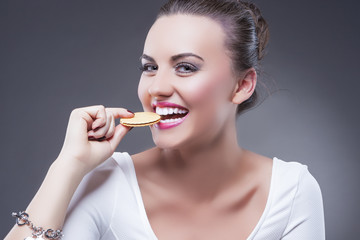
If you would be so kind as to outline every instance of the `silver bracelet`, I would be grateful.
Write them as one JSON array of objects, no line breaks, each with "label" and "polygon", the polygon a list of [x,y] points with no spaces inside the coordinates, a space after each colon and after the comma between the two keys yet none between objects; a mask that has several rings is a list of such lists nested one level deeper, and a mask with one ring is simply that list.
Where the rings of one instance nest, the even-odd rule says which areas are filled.
[{"label": "silver bracelet", "polygon": [[36,239],[40,240],[44,238],[41,237],[44,237],[48,239],[59,239],[63,236],[62,231],[63,230],[53,230],[51,229],[45,230],[41,227],[36,227],[29,219],[29,215],[24,211],[22,211],[18,213],[14,212],[12,214],[13,217],[16,217],[16,223],[18,226],[22,226],[26,225],[30,227],[32,229],[33,233],[32,232],[32,237],[28,237],[24,240]]}]

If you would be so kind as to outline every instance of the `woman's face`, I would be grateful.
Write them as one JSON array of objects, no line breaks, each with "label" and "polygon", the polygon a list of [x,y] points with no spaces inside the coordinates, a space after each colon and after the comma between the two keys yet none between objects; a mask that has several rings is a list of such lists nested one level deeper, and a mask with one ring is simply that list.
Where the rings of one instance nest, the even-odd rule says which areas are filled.
[{"label": "woman's face", "polygon": [[231,62],[224,44],[225,36],[220,24],[207,17],[183,15],[182,14],[160,17],[154,24],[147,35],[141,62],[143,72],[138,87],[138,95],[145,111],[154,111],[160,114],[163,120],[151,127],[154,142],[159,147],[172,149],[187,146],[194,147],[203,144],[208,144],[222,133],[228,125],[234,124],[235,120],[236,105],[231,101],[236,83],[236,79],[232,71]]}]

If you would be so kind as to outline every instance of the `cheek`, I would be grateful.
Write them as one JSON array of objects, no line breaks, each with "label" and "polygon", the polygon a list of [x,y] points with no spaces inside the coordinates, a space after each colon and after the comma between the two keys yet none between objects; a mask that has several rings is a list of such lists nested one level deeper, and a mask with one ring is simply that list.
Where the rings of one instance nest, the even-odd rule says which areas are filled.
[{"label": "cheek", "polygon": [[228,86],[231,84],[229,79],[220,74],[212,75],[204,75],[191,79],[185,84],[181,87],[183,88],[183,92],[187,96],[183,96],[188,100],[189,105],[203,105],[216,104],[223,103],[229,100],[230,87]]},{"label": "cheek", "polygon": [[147,103],[147,98],[149,98],[148,89],[149,87],[145,80],[142,78],[141,77],[138,85],[138,92],[137,90],[139,100],[140,100],[144,109],[145,106],[146,101]]}]

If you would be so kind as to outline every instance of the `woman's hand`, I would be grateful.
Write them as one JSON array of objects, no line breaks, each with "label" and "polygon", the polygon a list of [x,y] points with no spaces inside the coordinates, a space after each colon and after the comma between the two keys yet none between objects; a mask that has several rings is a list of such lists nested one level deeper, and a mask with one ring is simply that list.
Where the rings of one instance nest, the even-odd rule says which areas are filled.
[{"label": "woman's hand", "polygon": [[111,156],[123,137],[131,129],[120,124],[115,127],[115,119],[125,117],[132,117],[134,114],[122,108],[106,108],[103,106],[91,106],[73,110],[70,116],[65,139],[64,144],[57,160],[66,161],[72,161],[70,166],[79,167],[86,172],[91,170]]}]

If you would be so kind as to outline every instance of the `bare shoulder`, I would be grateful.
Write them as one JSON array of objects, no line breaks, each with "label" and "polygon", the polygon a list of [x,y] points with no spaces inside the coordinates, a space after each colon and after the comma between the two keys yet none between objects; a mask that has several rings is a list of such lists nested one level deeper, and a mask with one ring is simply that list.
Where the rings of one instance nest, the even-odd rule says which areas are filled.
[{"label": "bare shoulder", "polygon": [[248,171],[249,177],[254,180],[254,183],[266,199],[269,192],[272,175],[273,163],[273,159],[250,151],[246,151],[244,155],[244,162],[246,167]]},{"label": "bare shoulder", "polygon": [[250,167],[257,172],[262,172],[266,171],[267,172],[272,171],[273,161],[273,159],[263,155],[261,155],[257,153],[246,150],[245,149],[244,159],[245,163]]}]

